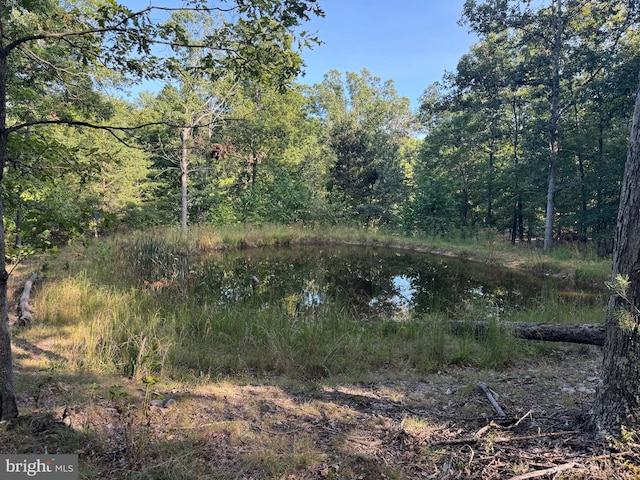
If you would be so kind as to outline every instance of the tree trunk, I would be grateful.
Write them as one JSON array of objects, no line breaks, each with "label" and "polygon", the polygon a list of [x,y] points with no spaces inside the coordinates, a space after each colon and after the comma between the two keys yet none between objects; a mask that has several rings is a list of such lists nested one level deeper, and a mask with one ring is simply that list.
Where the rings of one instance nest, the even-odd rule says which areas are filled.
[{"label": "tree trunk", "polygon": [[[580,203],[581,207],[579,224],[578,229],[578,233],[581,240],[586,241],[588,228],[587,227],[587,208],[589,197],[588,199],[585,165],[583,154],[579,146],[574,155],[575,160],[578,167],[578,171],[580,186]],[[580,112],[578,108],[577,101],[574,100],[573,103],[575,127],[578,135],[582,135],[583,131],[581,124]]]},{"label": "tree trunk", "polygon": [[[602,346],[605,342],[605,328],[604,324],[561,324],[518,322],[498,322],[498,328],[507,330],[515,337],[529,340],[552,341],[583,344],[597,345]],[[476,334],[481,335],[486,333],[490,326],[490,322],[478,321],[456,321],[452,323],[456,328],[463,329],[470,329]]]},{"label": "tree trunk", "polygon": [[13,368],[11,346],[11,337],[8,320],[8,274],[6,268],[6,242],[4,224],[4,208],[2,190],[2,179],[8,156],[8,132],[6,126],[6,97],[7,75],[7,51],[4,45],[4,40],[1,22],[0,24],[0,420],[12,419],[18,416],[18,412],[13,379]]},{"label": "tree trunk", "polygon": [[[617,286],[618,293],[610,297],[606,322],[606,338],[604,359],[600,382],[594,406],[594,427],[604,435],[619,436],[624,428],[631,430],[640,428],[640,236],[638,232],[640,224],[640,135],[640,74],[627,158],[621,190],[613,257],[612,283]],[[628,284],[624,286],[624,279],[628,279]]]},{"label": "tree trunk", "polygon": [[488,166],[487,196],[487,198],[486,227],[493,227],[493,193],[494,171],[494,155],[495,157],[494,150],[493,140],[492,138],[489,151]]},{"label": "tree trunk", "polygon": [[18,307],[19,325],[24,326],[30,326],[33,320],[33,312],[30,306],[30,297],[32,288],[35,281],[38,275],[34,271],[25,283],[22,294],[19,299]]},{"label": "tree trunk", "polygon": [[22,208],[18,205],[16,212],[16,216],[15,221],[16,225],[15,242],[14,246],[19,250],[22,245],[22,236],[21,231],[23,220],[23,215]]},{"label": "tree trunk", "polygon": [[556,24],[554,34],[552,57],[551,104],[549,130],[549,167],[545,226],[544,245],[544,252],[550,252],[553,246],[553,235],[555,208],[556,181],[558,166],[558,125],[560,117],[560,58],[562,51],[562,38],[564,27],[564,22],[562,16],[562,4],[561,0],[553,0]]},{"label": "tree trunk", "polygon": [[522,193],[518,176],[519,164],[519,125],[517,105],[517,97],[514,95],[511,102],[511,106],[513,117],[513,136],[512,140],[513,156],[514,169],[515,173],[514,191],[516,195],[513,212],[511,239],[511,243],[515,245],[517,237],[522,245],[524,238],[523,215],[523,208]]},{"label": "tree trunk", "polygon": [[582,241],[586,241],[588,235],[587,220],[588,196],[584,160],[582,154],[578,152],[577,157],[580,181],[581,208],[580,223],[578,233]]},{"label": "tree trunk", "polygon": [[[13,380],[13,368],[11,346],[11,336],[8,319],[8,280],[9,276],[6,269],[6,256],[4,222],[4,207],[2,199],[2,187],[0,184],[0,420],[4,420],[14,418],[18,416],[18,411]],[[0,144],[0,151],[6,155],[7,150],[6,139],[6,130],[2,129]]]},{"label": "tree trunk", "polygon": [[181,227],[183,231],[187,229],[188,209],[187,181],[188,177],[188,147],[187,143],[190,136],[190,128],[184,127],[181,133],[181,152],[180,171],[181,193]]}]

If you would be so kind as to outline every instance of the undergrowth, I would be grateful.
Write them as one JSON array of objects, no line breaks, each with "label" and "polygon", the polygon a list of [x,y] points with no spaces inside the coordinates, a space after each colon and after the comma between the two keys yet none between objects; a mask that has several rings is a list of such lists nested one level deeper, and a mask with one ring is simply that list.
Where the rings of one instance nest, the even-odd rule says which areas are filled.
[{"label": "undergrowth", "polygon": [[[79,452],[82,478],[210,478],[212,470],[222,472],[217,478],[234,478],[260,471],[258,478],[285,478],[304,470],[317,472],[322,478],[338,478],[338,466],[329,452],[339,452],[340,478],[406,478],[397,465],[369,466],[371,474],[364,473],[361,453],[350,458],[343,448],[362,426],[360,417],[349,418],[341,396],[335,403],[311,402],[308,396],[296,403],[284,393],[270,404],[250,393],[251,385],[293,385],[296,389],[324,391],[322,386],[394,379],[445,377],[440,372],[465,372],[457,366],[491,370],[526,364],[527,369],[541,359],[568,353],[575,357],[589,352],[584,346],[559,348],[553,343],[520,341],[498,327],[498,321],[595,323],[604,320],[604,307],[591,304],[578,293],[548,292],[531,307],[506,311],[490,299],[464,301],[455,310],[456,319],[489,321],[489,328],[481,334],[452,326],[449,317],[439,312],[399,319],[361,319],[340,303],[299,311],[291,303],[253,294],[247,278],[233,302],[205,301],[193,292],[206,290],[213,279],[197,268],[197,257],[219,251],[267,246],[321,244],[388,245],[403,248],[438,252],[481,261],[489,265],[512,265],[557,274],[574,283],[585,277],[596,279],[608,270],[605,262],[570,251],[553,258],[534,250],[506,245],[489,236],[447,242],[437,238],[406,238],[381,231],[304,229],[269,225],[218,229],[191,227],[186,234],[177,229],[157,229],[70,246],[45,258],[33,305],[38,317],[31,328],[16,332],[17,359],[22,370],[17,387],[30,404],[21,410],[30,412],[12,431],[0,429],[0,444],[6,452]],[[430,419],[413,420],[404,413],[402,421],[376,413],[369,421],[376,432],[389,432],[379,444],[396,445],[395,439],[425,438],[426,432],[447,430]],[[477,404],[442,387],[440,403],[445,408],[460,396],[465,405]],[[426,460],[442,465],[441,452],[416,449],[422,462]],[[175,394],[179,405],[172,410],[151,406],[151,401],[165,401]],[[384,406],[398,408],[418,392],[406,392]],[[65,427],[62,405],[71,405],[70,428]],[[295,418],[310,420],[299,429],[288,427]],[[243,383],[249,386],[241,398],[233,391]],[[355,428],[351,434],[336,436],[337,428]],[[329,438],[331,445],[324,448],[318,438]],[[31,346],[46,346],[37,356]],[[314,429],[322,434],[318,437],[306,434]]]},{"label": "undergrowth", "polygon": [[[452,330],[447,320],[438,312],[404,320],[363,320],[354,317],[344,305],[323,305],[318,311],[294,312],[285,304],[246,296],[231,305],[222,305],[214,299],[206,303],[192,295],[193,287],[204,288],[194,266],[199,255],[215,250],[263,246],[333,242],[358,243],[371,242],[363,231],[336,231],[322,235],[316,230],[262,226],[225,229],[224,233],[202,227],[190,229],[187,234],[175,229],[155,230],[97,242],[58,254],[58,258],[50,259],[45,279],[39,290],[36,309],[42,321],[36,329],[62,331],[59,341],[71,355],[72,367],[81,370],[113,373],[136,379],[160,373],[181,379],[241,375],[276,375],[307,380],[337,375],[358,376],[373,370],[397,370],[433,371],[452,364],[499,368],[506,366],[523,355],[536,354],[534,349],[494,326],[481,338]],[[534,308],[501,314],[506,320],[574,323],[578,312],[581,323],[595,323],[604,319],[604,310],[581,304],[580,297],[570,301],[551,295]],[[494,318],[493,306],[465,305],[460,308],[469,319]],[[388,242],[403,246],[416,245],[416,239],[401,239],[376,233],[376,242]],[[498,247],[483,239],[476,248],[492,252]]]}]

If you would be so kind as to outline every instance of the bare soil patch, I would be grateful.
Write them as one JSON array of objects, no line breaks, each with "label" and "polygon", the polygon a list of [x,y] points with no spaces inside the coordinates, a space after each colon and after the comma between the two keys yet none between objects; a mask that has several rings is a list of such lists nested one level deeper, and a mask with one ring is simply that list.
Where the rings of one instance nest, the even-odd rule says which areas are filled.
[{"label": "bare soil patch", "polygon": [[[499,372],[458,368],[405,380],[284,386],[262,380],[260,384],[242,384],[227,381],[196,386],[177,385],[165,390],[161,384],[145,399],[139,382],[105,379],[76,378],[60,374],[46,375],[22,371],[18,360],[17,374],[31,376],[31,387],[21,393],[20,403],[25,415],[15,428],[2,433],[0,444],[3,451],[12,451],[12,435],[29,435],[32,441],[18,440],[32,451],[46,449],[78,453],[89,478],[167,478],[161,472],[173,472],[174,478],[313,479],[445,478],[484,479],[523,478],[622,479],[640,478],[640,449],[636,443],[614,444],[599,438],[584,427],[595,390],[599,364],[596,353],[578,356],[559,353],[557,357],[534,365],[518,366]],[[490,388],[507,418],[499,417],[484,393],[476,386],[480,380]],[[40,346],[28,353],[41,355]],[[109,386],[109,380],[119,382],[117,387]]]}]

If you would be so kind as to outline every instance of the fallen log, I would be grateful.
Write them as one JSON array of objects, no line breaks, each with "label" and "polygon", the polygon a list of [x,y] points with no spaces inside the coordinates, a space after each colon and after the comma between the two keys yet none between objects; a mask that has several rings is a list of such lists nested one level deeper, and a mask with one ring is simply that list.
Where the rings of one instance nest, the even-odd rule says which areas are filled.
[{"label": "fallen log", "polygon": [[[502,330],[508,330],[514,337],[530,340],[552,341],[561,342],[596,345],[600,346],[604,345],[605,335],[605,328],[604,324],[559,324],[543,323],[521,322],[498,322],[497,327]],[[483,321],[453,321],[453,325],[457,330],[468,329],[472,330],[474,334],[481,336],[486,334],[491,324],[491,323]]]},{"label": "fallen log", "polygon": [[18,305],[18,325],[23,326],[29,326],[33,320],[33,312],[29,304],[30,296],[33,285],[38,275],[34,272],[25,283],[22,294],[21,294]]}]

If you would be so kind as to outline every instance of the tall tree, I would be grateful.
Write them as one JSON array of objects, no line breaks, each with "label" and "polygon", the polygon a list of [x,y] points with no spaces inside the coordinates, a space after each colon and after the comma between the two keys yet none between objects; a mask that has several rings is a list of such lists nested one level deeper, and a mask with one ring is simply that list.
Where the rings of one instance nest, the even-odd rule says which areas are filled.
[{"label": "tall tree", "polygon": [[413,134],[415,126],[408,99],[398,96],[392,81],[383,82],[364,69],[360,74],[348,72],[344,78],[338,71],[331,71],[326,74],[322,83],[314,86],[311,96],[315,112],[323,123],[328,144],[334,155],[328,187],[337,201],[345,207],[347,217],[355,218],[362,223],[387,223],[396,219],[400,200],[406,197],[406,186],[401,155],[403,142]]},{"label": "tall tree", "polygon": [[520,49],[527,84],[536,89],[538,97],[546,99],[546,134],[548,149],[547,188],[545,218],[544,249],[548,251],[552,248],[556,210],[556,198],[560,165],[561,140],[560,123],[571,108],[571,90],[592,82],[603,65],[592,60],[597,59],[607,62],[619,48],[619,42],[634,20],[636,7],[630,2],[619,0],[554,0],[541,4],[529,0],[521,1],[487,0],[481,3],[474,0],[466,0],[463,18],[478,35],[485,36],[498,32],[511,31],[515,36],[514,48]]},{"label": "tall tree", "polygon": [[221,133],[234,148],[228,160],[235,163],[236,173],[234,181],[229,190],[237,220],[241,221],[280,222],[307,220],[312,203],[319,203],[317,188],[314,186],[315,170],[324,170],[320,141],[319,121],[309,115],[309,101],[302,93],[300,87],[282,92],[261,82],[242,82],[230,106],[230,116]]},{"label": "tall tree", "polygon": [[[213,83],[205,83],[202,89],[200,80],[185,74],[180,80],[178,86],[168,85],[146,106],[154,110],[161,125],[155,129],[156,134],[151,137],[151,144],[147,147],[154,152],[159,162],[167,166],[162,170],[179,171],[180,205],[180,223],[182,231],[187,230],[189,197],[188,184],[191,172],[208,167],[206,158],[211,154],[213,131],[222,124],[225,111],[225,96],[227,92],[217,91]],[[169,173],[168,178],[175,177]]]},{"label": "tall tree", "polygon": [[[223,26],[213,34],[192,45],[180,25],[170,23],[156,24],[150,15],[158,8],[150,6],[137,13],[113,1],[73,2],[60,3],[53,0],[36,1],[0,2],[0,187],[6,164],[15,153],[10,150],[11,136],[21,131],[54,123],[99,128],[117,135],[118,129],[107,124],[108,116],[102,118],[103,122],[89,122],[77,116],[78,111],[96,111],[96,106],[90,97],[98,79],[107,78],[109,71],[136,78],[162,77],[173,61],[155,56],[151,48],[154,43],[178,43],[191,48],[210,48],[198,67],[221,74],[231,71],[242,77],[270,77],[279,85],[286,86],[303,66],[296,45],[304,46],[314,39],[294,28],[311,15],[323,14],[316,0],[267,0],[256,2],[241,0],[220,1],[211,6],[198,0],[190,3],[188,8],[223,17]],[[4,222],[0,222],[0,420],[18,416],[13,380],[10,334],[8,324],[6,249]],[[59,99],[54,108],[45,108],[42,102],[33,108],[38,99]],[[0,217],[4,217],[4,206],[0,194]]]},{"label": "tall tree", "polygon": [[609,301],[606,325],[605,353],[601,377],[594,408],[595,427],[606,435],[619,436],[624,428],[630,431],[640,429],[640,237],[638,233],[640,226],[640,211],[637,207],[640,203],[640,75],[639,77],[631,133],[620,198],[614,249],[612,277],[611,284],[616,291]]}]

